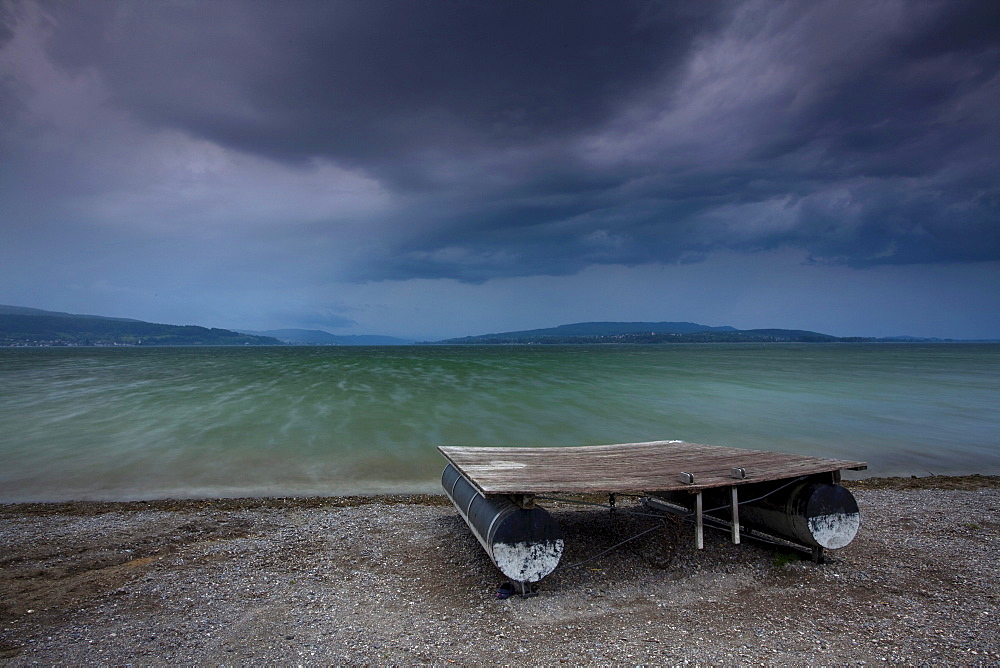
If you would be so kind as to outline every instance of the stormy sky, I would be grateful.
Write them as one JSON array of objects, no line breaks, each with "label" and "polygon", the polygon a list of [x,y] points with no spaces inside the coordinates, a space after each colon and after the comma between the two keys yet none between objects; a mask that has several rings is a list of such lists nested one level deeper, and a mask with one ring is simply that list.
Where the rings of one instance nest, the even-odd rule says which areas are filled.
[{"label": "stormy sky", "polygon": [[711,325],[802,328],[840,335],[1000,338],[1000,3],[993,1],[694,2],[421,0],[70,2],[0,1],[0,303],[172,323],[254,329],[297,327],[431,339],[597,320],[685,320]]}]

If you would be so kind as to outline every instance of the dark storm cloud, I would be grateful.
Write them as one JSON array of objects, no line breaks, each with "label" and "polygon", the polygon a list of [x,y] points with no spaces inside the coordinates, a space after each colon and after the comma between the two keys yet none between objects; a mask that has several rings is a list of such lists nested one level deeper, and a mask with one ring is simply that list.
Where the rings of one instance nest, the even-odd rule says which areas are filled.
[{"label": "dark storm cloud", "polygon": [[[883,44],[867,53],[868,58],[840,70],[813,73],[820,83],[805,109],[792,117],[799,143],[826,139],[831,152],[839,158],[839,167],[858,174],[916,176],[942,167],[957,148],[982,136],[984,130],[994,128],[989,108],[981,106],[961,112],[955,106],[971,103],[977,92],[991,86],[995,96],[1000,32],[1000,4],[987,2],[913,6],[914,16],[902,17],[906,24],[885,33]],[[879,26],[858,26],[862,30],[878,30]]]},{"label": "dark storm cloud", "polygon": [[61,63],[68,68],[98,67],[114,88],[115,99],[155,123],[169,123],[229,145],[285,160],[327,155],[377,169],[380,161],[402,159],[425,150],[461,152],[467,145],[495,147],[534,142],[540,134],[557,137],[585,130],[609,117],[620,100],[677,71],[694,38],[717,19],[720,9],[691,4],[552,2],[417,2],[375,1],[315,3],[88,3],[54,8],[62,15],[51,48]]},{"label": "dark storm cloud", "polygon": [[[52,28],[48,51],[68,72],[97,72],[112,103],[152,129],[169,128],[249,154],[293,165],[323,159],[373,177],[407,206],[372,224],[384,236],[352,269],[355,279],[453,277],[474,282],[501,276],[572,273],[588,265],[690,261],[721,249],[752,251],[790,246],[806,250],[814,262],[854,265],[1000,260],[1000,131],[1000,2],[919,2],[915,3],[470,2],[180,3],[54,3],[46,6]],[[309,238],[323,236],[324,223],[311,221]],[[0,115],[16,104],[0,94]]]}]

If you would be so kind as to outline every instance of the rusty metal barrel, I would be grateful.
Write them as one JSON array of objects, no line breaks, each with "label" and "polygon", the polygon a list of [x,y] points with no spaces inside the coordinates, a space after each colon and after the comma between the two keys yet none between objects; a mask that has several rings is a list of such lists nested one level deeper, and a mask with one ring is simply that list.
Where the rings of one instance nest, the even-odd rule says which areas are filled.
[{"label": "rusty metal barrel", "polygon": [[442,472],[442,487],[493,562],[505,576],[518,583],[532,583],[540,580],[555,570],[561,558],[564,546],[563,536],[558,525],[548,512],[539,507],[521,508],[506,497],[484,496],[450,463]]},{"label": "rusty metal barrel", "polygon": [[768,531],[780,537],[799,542],[807,546],[835,549],[848,545],[858,532],[861,522],[858,504],[849,490],[840,485],[805,481],[756,501],[740,506],[740,520],[742,524]]}]

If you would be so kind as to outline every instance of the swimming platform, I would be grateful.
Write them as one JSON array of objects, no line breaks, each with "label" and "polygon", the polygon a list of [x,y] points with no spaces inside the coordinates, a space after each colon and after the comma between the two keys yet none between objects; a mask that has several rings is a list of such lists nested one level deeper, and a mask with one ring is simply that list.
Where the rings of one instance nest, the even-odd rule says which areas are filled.
[{"label": "swimming platform", "polygon": [[672,514],[694,523],[696,549],[703,549],[705,526],[728,530],[734,543],[740,543],[741,534],[811,552],[815,561],[822,562],[824,548],[836,549],[851,543],[860,526],[860,511],[851,493],[839,484],[842,470],[867,470],[865,462],[665,440],[592,446],[538,447],[441,446],[437,448],[448,462],[442,475],[442,487],[491,559],[523,596],[537,594],[537,582],[557,569],[563,550],[563,537],[558,524],[535,500],[553,500],[552,494],[607,495],[613,513],[616,495],[639,496],[647,511]]}]

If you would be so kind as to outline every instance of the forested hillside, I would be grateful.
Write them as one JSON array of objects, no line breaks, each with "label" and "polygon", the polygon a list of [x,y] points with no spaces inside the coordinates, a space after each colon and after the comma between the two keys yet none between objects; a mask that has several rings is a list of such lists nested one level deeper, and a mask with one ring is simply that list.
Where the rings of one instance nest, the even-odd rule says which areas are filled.
[{"label": "forested hillside", "polygon": [[71,315],[23,315],[0,312],[0,346],[36,346],[101,345],[105,346],[170,345],[282,345],[276,338],[247,335],[228,330],[190,325],[183,326],[148,323],[142,321]]}]

